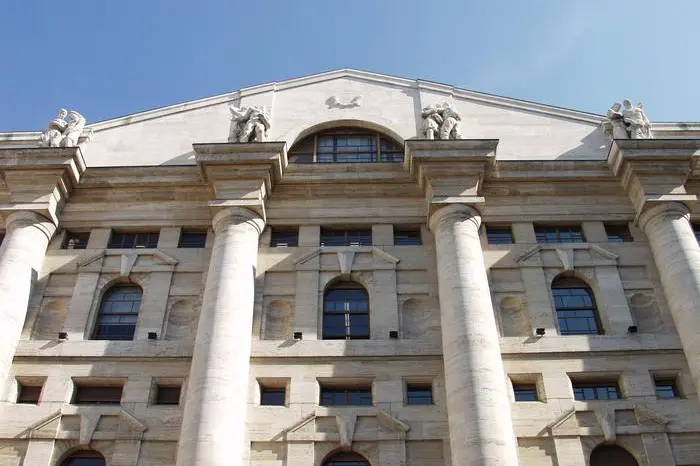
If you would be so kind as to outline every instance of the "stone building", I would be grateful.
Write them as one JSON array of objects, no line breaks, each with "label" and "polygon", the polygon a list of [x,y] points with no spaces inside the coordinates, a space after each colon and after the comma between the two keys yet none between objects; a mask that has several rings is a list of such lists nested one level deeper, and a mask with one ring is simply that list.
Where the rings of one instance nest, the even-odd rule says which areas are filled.
[{"label": "stone building", "polygon": [[691,218],[698,212],[700,123],[653,123],[653,133],[641,106],[613,107],[607,117],[469,91],[431,82],[343,70],[238,90],[232,93],[88,125],[80,113],[62,111],[43,133],[0,133],[0,207],[5,235],[0,252],[0,379],[4,382],[0,410],[0,466],[158,466],[162,465],[341,466],[469,466],[700,465],[700,252]]}]

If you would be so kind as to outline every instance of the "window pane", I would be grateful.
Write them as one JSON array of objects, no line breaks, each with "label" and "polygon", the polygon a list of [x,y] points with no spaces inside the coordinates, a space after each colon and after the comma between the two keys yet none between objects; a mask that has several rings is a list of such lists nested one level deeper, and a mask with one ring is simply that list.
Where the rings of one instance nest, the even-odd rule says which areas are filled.
[{"label": "window pane", "polygon": [[142,293],[140,288],[132,286],[118,286],[106,293],[101,303],[94,336],[94,339],[103,340],[132,340],[135,331],[138,314],[140,308]]},{"label": "window pane", "polygon": [[421,245],[421,235],[419,229],[413,230],[400,230],[394,229],[394,246],[417,246]]},{"label": "window pane", "polygon": [[537,390],[535,385],[529,385],[525,384],[521,385],[513,385],[515,401],[518,402],[531,402],[538,401],[538,397]]},{"label": "window pane", "polygon": [[487,238],[488,244],[513,244],[514,242],[511,229],[510,227],[495,227],[487,226],[486,228]]},{"label": "window pane", "polygon": [[605,224],[605,228],[608,242],[615,242],[619,243],[624,242],[632,242],[633,240],[627,225],[619,224]]},{"label": "window pane", "polygon": [[25,385],[18,382],[18,392],[17,403],[24,404],[38,404],[40,397],[42,389],[42,385],[35,386]]},{"label": "window pane", "polygon": [[122,386],[76,386],[76,389],[74,399],[74,404],[120,404],[122,393]]},{"label": "window pane", "polygon": [[417,386],[407,385],[407,405],[429,405],[433,403],[432,396],[432,388],[429,386]]},{"label": "window pane", "polygon": [[177,386],[157,386],[156,404],[163,405],[178,405],[181,393],[181,387]]},{"label": "window pane", "polygon": [[571,242],[575,243],[586,242],[580,226],[535,226],[535,232],[537,243],[567,243]]},{"label": "window pane", "polygon": [[298,247],[298,229],[279,229],[273,228],[271,231],[270,247]]},{"label": "window pane", "polygon": [[88,241],[90,236],[90,232],[73,232],[67,231],[62,245],[62,249],[86,249]]},{"label": "window pane", "polygon": [[261,400],[260,404],[264,406],[285,406],[286,390],[283,388],[261,388]]},{"label": "window pane", "polygon": [[178,246],[180,248],[204,248],[206,243],[207,231],[189,231],[183,230],[181,233]]},{"label": "window pane", "polygon": [[664,399],[668,399],[675,398],[679,396],[675,381],[673,380],[655,380],[656,393],[658,397]]}]

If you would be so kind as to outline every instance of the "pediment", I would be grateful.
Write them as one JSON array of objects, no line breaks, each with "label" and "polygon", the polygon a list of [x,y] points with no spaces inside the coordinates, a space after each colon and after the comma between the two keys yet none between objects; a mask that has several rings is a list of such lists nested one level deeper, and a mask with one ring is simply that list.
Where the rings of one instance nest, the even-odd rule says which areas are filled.
[{"label": "pediment", "polygon": [[[551,266],[557,265],[565,270],[574,270],[578,266],[588,267],[593,266],[616,265],[619,255],[605,249],[597,244],[591,243],[563,243],[561,244],[537,244],[525,250],[516,258],[516,262],[525,267],[539,267],[545,265]],[[582,258],[581,252],[585,254]]]},{"label": "pediment", "polygon": [[626,406],[607,406],[602,403],[594,407],[575,406],[561,414],[546,426],[553,436],[566,436],[575,435],[580,436],[601,435],[605,437],[606,442],[614,442],[617,435],[664,432],[669,419],[644,406],[638,404]]},{"label": "pediment", "polygon": [[[375,246],[332,246],[330,247],[318,247],[301,254],[292,260],[297,269],[304,269],[308,267],[314,268],[317,265],[311,260],[320,256],[328,256],[335,255],[337,258],[337,269],[343,275],[349,275],[355,270],[395,269],[400,259]],[[356,257],[360,255],[371,256],[371,262],[356,263]]]},{"label": "pediment", "polygon": [[[107,258],[119,258],[118,271],[121,277],[128,277],[132,272],[139,271],[136,267],[139,259],[149,258],[151,262],[147,271],[158,271],[151,268],[160,266],[171,271],[177,265],[178,261],[161,250],[160,249],[103,249],[93,254],[79,259],[76,263],[76,268],[86,271],[93,271],[100,272],[109,265],[105,263]],[[116,268],[116,263],[112,266]]]}]

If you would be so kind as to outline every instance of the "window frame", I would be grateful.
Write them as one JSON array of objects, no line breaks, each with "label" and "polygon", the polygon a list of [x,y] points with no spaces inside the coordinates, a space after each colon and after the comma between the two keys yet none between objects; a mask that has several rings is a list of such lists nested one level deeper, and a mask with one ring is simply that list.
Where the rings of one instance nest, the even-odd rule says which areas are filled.
[{"label": "window frame", "polygon": [[[75,383],[73,393],[71,400],[71,404],[78,405],[94,406],[99,405],[121,405],[121,401],[123,396],[124,384],[102,384],[96,383],[83,382],[79,383]],[[116,396],[99,398],[95,394],[91,395],[87,401],[82,399],[87,394],[84,392],[90,390],[99,393],[100,389],[105,393],[113,391],[112,395],[116,395],[117,389],[119,392],[119,397],[117,401]]]},{"label": "window frame", "polygon": [[420,227],[416,228],[406,227],[398,227],[394,226],[393,231],[394,246],[422,246],[421,229]]},{"label": "window frame", "polygon": [[[132,231],[112,230],[110,236],[107,247],[107,249],[153,249],[157,248],[160,235],[160,230],[139,231]],[[132,241],[128,240],[133,236],[133,244],[129,245]]]},{"label": "window frame", "polygon": [[[571,380],[573,394],[575,401],[615,401],[624,399],[618,380],[604,379],[599,380]],[[593,389],[594,398],[577,398],[577,392],[578,392],[585,396],[587,389]],[[599,390],[605,390],[606,397],[600,397],[601,391]],[[613,389],[616,397],[610,397],[611,389]]]},{"label": "window frame", "polygon": [[[206,247],[206,242],[208,234],[208,230],[186,229],[181,229],[180,234],[178,240],[178,248],[189,249],[202,249]],[[189,238],[185,237],[189,236]]]},{"label": "window frame", "polygon": [[17,404],[31,404],[36,405],[40,404],[44,383],[35,383],[25,382],[21,380],[16,380],[17,386],[17,394],[15,402]]},{"label": "window frame", "polygon": [[[371,306],[369,294],[363,286],[355,282],[347,281],[339,281],[328,286],[323,294],[322,317],[322,340],[365,340],[370,339],[370,314]],[[364,300],[351,300],[346,297],[341,300],[329,301],[329,294],[342,291],[351,292],[358,292],[364,296]],[[342,338],[339,333],[336,334],[329,331],[338,328],[341,326],[328,323],[328,321],[337,320],[331,317],[343,315],[344,325],[344,333]],[[353,319],[352,316],[366,316],[366,333],[353,332],[353,327],[354,329],[365,327],[357,323],[353,324],[353,320],[361,320],[358,318]],[[366,302],[366,309],[352,309],[351,302]],[[343,306],[342,312],[336,309],[337,304],[342,302]]]},{"label": "window frame", "polygon": [[[320,247],[353,247],[372,246],[373,241],[372,228],[337,228],[321,227],[320,232],[320,239],[319,241]],[[340,237],[340,241],[335,239]],[[357,237],[357,240],[352,238]]]},{"label": "window frame", "polygon": [[[537,245],[538,244],[574,244],[586,243],[587,241],[581,224],[564,224],[560,225],[538,224],[533,225]],[[562,237],[568,235],[570,240],[564,241],[563,242]],[[572,238],[575,234],[578,238]]]},{"label": "window frame", "polygon": [[[539,391],[536,383],[513,382],[512,385],[513,388],[514,402],[539,402],[540,400]],[[520,394],[527,393],[532,392],[534,395],[534,399],[518,399]]]},{"label": "window frame", "polygon": [[[587,283],[575,277],[564,277],[555,277],[550,286],[550,293],[555,312],[559,334],[563,336],[578,335],[604,335],[605,332],[601,322],[598,308],[593,291]],[[592,305],[572,306],[562,306],[557,304],[559,297],[566,298],[564,295],[557,296],[556,290],[564,290],[568,291],[577,290],[583,290],[587,295]],[[595,322],[595,331],[570,331],[562,325],[562,321],[574,320],[586,319],[590,330],[590,322]],[[593,316],[563,316],[560,314],[570,312],[591,312]],[[572,298],[576,296],[571,295]]]},{"label": "window frame", "polygon": [[[681,390],[679,390],[679,386],[677,377],[670,377],[656,376],[656,374],[653,378],[656,397],[661,400],[675,399],[682,398]],[[659,391],[660,386],[666,386],[670,387],[673,396],[660,396]]]},{"label": "window frame", "polygon": [[298,247],[299,233],[299,229],[290,227],[271,227],[270,232],[270,239],[269,246],[270,248],[291,247]]},{"label": "window frame", "polygon": [[[182,396],[182,385],[161,383],[163,384],[155,384],[155,392],[152,405],[163,406],[176,406],[180,405],[180,401]],[[170,397],[168,396],[162,397],[163,393],[170,393],[170,395],[174,394],[176,389],[177,397]]]},{"label": "window frame", "polygon": [[[429,406],[435,404],[433,389],[432,383],[424,383],[406,382],[406,389],[405,406]],[[427,392],[428,396],[418,394],[417,392]],[[420,402],[426,400],[428,402]]]},{"label": "window frame", "polygon": [[627,223],[604,223],[604,227],[606,234],[608,243],[624,243],[633,242],[634,240]]},{"label": "window frame", "polygon": [[[287,391],[286,387],[275,387],[260,385],[260,398],[259,402],[260,406],[273,406],[282,407],[287,406]],[[266,403],[266,395],[271,395],[273,399],[268,399]],[[274,397],[279,397],[281,394],[281,399]],[[281,403],[275,402],[273,401],[281,401]]]},{"label": "window frame", "polygon": [[[133,341],[138,323],[138,319],[143,301],[143,289],[138,285],[131,283],[119,283],[105,290],[100,300],[96,313],[95,321],[90,340],[115,341]],[[138,302],[138,306],[135,312],[105,312],[105,306],[110,304],[124,302],[130,302],[132,309],[137,300],[110,301],[111,297],[125,289],[131,289],[130,293],[134,293],[136,289],[140,294]],[[133,318],[133,323],[126,324],[119,322],[108,324],[103,323],[103,319],[108,321],[107,317],[128,317]],[[105,329],[107,327],[130,327],[130,332],[121,334],[117,333],[111,334]]]},{"label": "window frame", "polygon": [[[65,230],[64,236],[61,243],[61,250],[82,250],[86,249],[90,238],[91,232],[79,231]],[[69,248],[71,240],[73,242],[73,246]],[[75,242],[77,238],[78,242]]]},{"label": "window frame", "polygon": [[[399,143],[391,137],[378,131],[360,127],[341,127],[318,131],[305,137],[294,144],[288,153],[289,162],[294,164],[325,163],[398,163],[403,162],[404,154],[403,144]],[[339,144],[339,138],[365,138],[369,141],[374,141],[368,146],[344,146]],[[333,144],[333,149],[329,151],[319,150],[319,138],[332,138]],[[350,147],[367,148],[364,150],[343,150],[339,147]],[[359,159],[351,160],[352,155],[367,155],[365,160]],[[306,150],[300,151],[306,145]]]},{"label": "window frame", "polygon": [[[512,229],[512,225],[505,226],[503,225],[492,225],[486,224],[485,229],[486,237],[488,245],[506,245],[515,244],[515,242]],[[503,238],[506,234],[506,229],[507,231],[508,241],[503,241],[499,238]]]},{"label": "window frame", "polygon": [[[374,399],[371,386],[356,385],[348,386],[343,386],[332,384],[326,385],[321,383],[319,395],[319,406],[374,406]],[[324,403],[324,396],[329,394],[342,396],[342,403]],[[366,397],[368,403],[350,403],[350,397],[351,395],[355,396]]]}]

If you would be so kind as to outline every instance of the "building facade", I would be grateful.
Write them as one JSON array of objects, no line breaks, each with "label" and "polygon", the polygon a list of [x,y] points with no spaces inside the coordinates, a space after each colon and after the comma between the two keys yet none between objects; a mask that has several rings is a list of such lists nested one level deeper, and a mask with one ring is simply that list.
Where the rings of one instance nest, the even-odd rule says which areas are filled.
[{"label": "building facade", "polygon": [[228,94],[88,125],[80,113],[62,111],[43,133],[0,133],[1,208],[4,236],[0,253],[0,375],[4,389],[0,405],[0,466],[189,466],[200,465],[303,466],[469,466],[700,465],[700,251],[693,219],[698,212],[700,123],[649,123],[641,106],[616,105],[604,116],[493,96],[429,82],[342,70],[239,90]]}]

